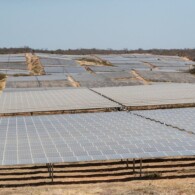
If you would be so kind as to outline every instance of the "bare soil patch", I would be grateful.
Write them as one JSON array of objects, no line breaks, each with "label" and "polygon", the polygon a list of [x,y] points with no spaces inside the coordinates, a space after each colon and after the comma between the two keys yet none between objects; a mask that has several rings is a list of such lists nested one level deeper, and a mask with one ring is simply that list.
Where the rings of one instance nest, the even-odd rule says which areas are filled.
[{"label": "bare soil patch", "polygon": [[0,74],[0,91],[1,91],[5,88],[6,82],[6,75],[4,74]]},{"label": "bare soil patch", "polygon": [[139,160],[136,160],[135,172],[133,174],[133,168],[132,161],[130,161],[127,167],[127,161],[101,161],[67,164],[69,163],[57,164],[54,167],[54,182],[52,183],[45,165],[29,166],[6,166],[0,167],[0,194],[195,194],[195,157],[177,158],[157,159],[143,160],[143,170],[142,177],[140,177],[140,171]]},{"label": "bare soil patch", "polygon": [[114,66],[108,61],[104,60],[97,57],[93,57],[95,56],[88,58],[82,58],[77,60],[78,63],[82,66]]},{"label": "bare soil patch", "polygon": [[137,71],[133,70],[131,72],[135,77],[136,79],[140,81],[145,85],[149,85],[151,83],[149,81],[140,76],[140,75]]},{"label": "bare soil patch", "polygon": [[80,87],[80,83],[75,80],[72,76],[68,76],[67,78],[69,82],[70,82],[73,87]]},{"label": "bare soil patch", "polygon": [[26,59],[28,67],[28,68],[31,72],[31,74],[36,75],[44,75],[45,73],[44,69],[40,61],[39,57],[36,56],[36,55],[29,53],[27,53],[26,55]]}]

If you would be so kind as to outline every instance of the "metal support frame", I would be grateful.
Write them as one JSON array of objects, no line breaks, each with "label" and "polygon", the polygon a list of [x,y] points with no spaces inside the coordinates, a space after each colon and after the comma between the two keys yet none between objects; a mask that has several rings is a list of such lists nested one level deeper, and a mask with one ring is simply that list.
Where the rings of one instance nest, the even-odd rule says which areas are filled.
[{"label": "metal support frame", "polygon": [[133,159],[133,174],[135,174],[135,159]]},{"label": "metal support frame", "polygon": [[128,158],[126,163],[127,169],[129,167],[129,163]]},{"label": "metal support frame", "polygon": [[140,177],[142,177],[142,159],[140,159]]},{"label": "metal support frame", "polygon": [[54,176],[54,164],[50,163],[48,163],[46,164],[48,171],[49,175],[49,179],[50,177],[53,184]]}]

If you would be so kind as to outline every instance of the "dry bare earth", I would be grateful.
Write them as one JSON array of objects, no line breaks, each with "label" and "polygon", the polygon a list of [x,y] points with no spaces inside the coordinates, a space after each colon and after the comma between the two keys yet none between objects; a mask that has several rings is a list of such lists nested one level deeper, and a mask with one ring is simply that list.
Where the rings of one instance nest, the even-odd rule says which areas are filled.
[{"label": "dry bare earth", "polygon": [[37,56],[30,53],[27,53],[26,56],[26,60],[28,67],[28,68],[31,72],[31,74],[36,75],[44,75],[45,73],[44,69],[41,63],[39,58]]},{"label": "dry bare earth", "polygon": [[0,168],[0,194],[76,194],[191,194],[195,194],[195,157],[191,157],[187,158],[162,159],[144,160],[143,163],[143,177],[139,178],[139,161],[136,161],[136,173],[133,174],[132,162],[129,162],[129,167],[127,167],[126,162],[116,161],[94,162],[87,163],[63,164],[55,165],[54,169],[55,173],[54,183],[50,183],[52,179],[48,178],[48,173],[46,167],[41,165],[35,166],[13,167],[4,167]]},{"label": "dry bare earth", "polygon": [[6,80],[6,75],[2,74],[0,74],[0,91],[1,91],[5,88]]},{"label": "dry bare earth", "polygon": [[82,66],[111,66],[113,65],[109,62],[105,60],[103,60],[95,56],[90,56],[92,57],[78,59],[77,62]]}]

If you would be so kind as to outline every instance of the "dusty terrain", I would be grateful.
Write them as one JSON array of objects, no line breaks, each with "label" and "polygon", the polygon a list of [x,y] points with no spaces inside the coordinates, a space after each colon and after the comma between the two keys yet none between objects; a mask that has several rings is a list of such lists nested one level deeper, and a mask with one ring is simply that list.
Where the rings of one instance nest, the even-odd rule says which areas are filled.
[{"label": "dusty terrain", "polygon": [[0,92],[5,88],[6,82],[6,75],[2,74],[0,74]]},{"label": "dusty terrain", "polygon": [[28,68],[31,72],[31,74],[36,75],[43,75],[45,74],[44,69],[38,57],[37,56],[30,53],[29,53],[27,54],[26,55],[26,60]]},{"label": "dusty terrain", "polygon": [[195,194],[195,179],[179,179],[169,180],[163,179],[165,180],[151,180],[139,181],[123,182],[111,183],[97,184],[93,184],[89,185],[89,184],[65,186],[61,185],[38,187],[11,188],[7,189],[7,188],[0,190],[0,194],[3,195],[11,194],[12,195],[34,195],[32,194],[41,195],[65,195],[63,194],[71,195],[75,194],[80,195],[94,194],[95,195],[126,195],[124,194],[131,195],[129,194],[136,195],[142,195],[146,194],[151,195],[169,195],[167,194],[174,195],[190,195]]},{"label": "dusty terrain", "polygon": [[195,167],[194,169],[195,161],[195,157],[189,157],[187,158],[175,158],[163,159],[143,160],[142,168],[142,176],[140,179],[140,167],[139,160],[136,161],[135,172],[133,174],[133,168],[132,161],[129,161],[128,166],[126,161],[102,161],[85,163],[63,164],[56,164],[54,167],[54,180],[53,184],[48,176],[48,173],[46,167],[42,165],[32,166],[1,167],[0,172],[0,195],[11,194],[86,194],[163,194],[195,194]]},{"label": "dusty terrain", "polygon": [[112,65],[111,63],[107,61],[102,59],[95,56],[91,56],[90,58],[82,58],[77,60],[78,63],[82,66],[112,66]]}]

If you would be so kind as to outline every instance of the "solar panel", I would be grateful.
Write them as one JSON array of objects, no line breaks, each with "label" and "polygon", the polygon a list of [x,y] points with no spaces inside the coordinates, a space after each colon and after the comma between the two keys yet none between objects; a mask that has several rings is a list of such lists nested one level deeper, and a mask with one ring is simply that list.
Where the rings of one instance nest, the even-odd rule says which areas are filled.
[{"label": "solar panel", "polygon": [[11,76],[7,78],[8,83],[9,81],[12,82],[19,82],[32,81],[36,82],[37,81],[36,76],[26,76],[12,77]]},{"label": "solar panel", "polygon": [[139,63],[141,64],[135,63],[123,64],[115,63],[114,65],[118,67],[120,70],[121,71],[130,71],[135,69],[136,70],[150,70],[150,68],[142,63],[143,64]]},{"label": "solar panel", "polygon": [[67,76],[64,74],[59,73],[59,74],[46,75],[36,76],[36,78],[40,81],[54,81],[57,80],[55,81],[60,80],[67,80]]},{"label": "solar panel", "polygon": [[53,66],[45,66],[44,69],[47,74],[54,73],[66,73],[65,67],[63,66],[55,66],[57,67]]},{"label": "solar panel", "polygon": [[34,116],[32,117],[10,117],[1,119],[0,128],[0,165],[34,164],[41,163],[74,162],[82,161],[107,160],[133,158],[145,158],[175,156],[186,156],[195,154],[195,136],[188,133],[179,131],[173,128],[124,112],[114,112],[112,113],[97,113],[85,114],[63,115]]},{"label": "solar panel", "polygon": [[180,129],[181,129],[195,133],[195,120],[194,122],[195,116],[195,108],[184,108],[180,109],[172,109],[160,110],[142,111],[134,111],[133,113],[140,115],[144,117],[152,119],[168,125],[176,127]]},{"label": "solar panel", "polygon": [[192,74],[187,73],[183,72],[175,72],[174,70],[172,71],[170,70],[166,72],[162,71],[164,72],[157,70],[159,71],[137,71],[137,72],[140,76],[146,80],[154,82],[165,82],[182,83],[195,83],[195,76]]},{"label": "solar panel", "polygon": [[120,107],[119,105],[85,88],[74,89],[70,89],[46,90],[39,91],[41,90],[23,91],[6,91],[1,95],[0,100],[0,113],[4,114],[7,113],[29,112],[54,111],[85,109],[108,108],[115,108]]},{"label": "solar panel", "polygon": [[78,64],[73,60],[62,58],[59,56],[55,58],[47,57],[49,58],[40,58],[41,62],[43,66],[51,65],[55,65],[53,66],[57,65],[72,66],[78,66]]},{"label": "solar panel", "polygon": [[83,73],[87,71],[82,67],[80,66],[66,66],[65,69],[66,73]]},{"label": "solar panel", "polygon": [[0,73],[6,74],[9,75],[22,74],[27,74],[28,76],[29,72],[30,71],[26,70],[12,69],[0,69]]},{"label": "solar panel", "polygon": [[90,66],[90,69],[95,72],[117,72],[121,71],[119,67],[115,66]]},{"label": "solar panel", "polygon": [[93,90],[110,98],[126,106],[140,106],[157,105],[178,104],[180,104],[195,103],[195,85],[191,84],[170,84],[168,85],[164,84],[160,84],[158,85],[136,86],[116,87],[94,88]]}]

